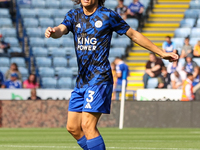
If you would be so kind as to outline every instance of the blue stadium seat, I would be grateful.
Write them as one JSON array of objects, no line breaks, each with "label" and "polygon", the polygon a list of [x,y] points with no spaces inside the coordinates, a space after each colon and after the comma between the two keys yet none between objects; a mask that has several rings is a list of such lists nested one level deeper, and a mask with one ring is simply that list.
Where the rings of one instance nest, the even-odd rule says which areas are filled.
[{"label": "blue stadium seat", "polygon": [[2,28],[1,31],[1,35],[2,33],[3,37],[17,37],[16,30],[15,28]]},{"label": "blue stadium seat", "polygon": [[25,59],[21,57],[13,57],[12,59],[11,57],[11,61],[10,59],[11,63],[15,63],[19,66],[17,67],[26,67]]},{"label": "blue stadium seat", "polygon": [[[72,57],[76,56],[75,51],[75,49],[70,47],[66,47],[64,48],[66,52],[67,57],[68,56],[72,56]],[[73,51],[75,52],[72,52]]]},{"label": "blue stadium seat", "polygon": [[51,67],[52,62],[50,58],[42,57],[37,57],[35,58],[36,62],[36,66],[39,67]]},{"label": "blue stadium seat", "polygon": [[3,40],[6,42],[10,44],[10,46],[15,47],[19,47],[19,43],[17,38],[15,37],[7,37]]},{"label": "blue stadium seat", "polygon": [[52,16],[55,18],[63,18],[60,20],[63,20],[65,15],[70,9],[54,9],[52,12]]},{"label": "blue stadium seat", "polygon": [[198,17],[200,10],[196,9],[190,9],[186,10],[184,14],[185,14],[185,18],[192,18],[196,19]]},{"label": "blue stadium seat", "polygon": [[190,44],[194,47],[200,39],[200,38],[190,38]]},{"label": "blue stadium seat", "polygon": [[183,66],[185,64],[185,60],[186,59],[183,58],[179,59],[179,64],[180,62]]},{"label": "blue stadium seat", "polygon": [[9,67],[10,66],[10,62],[9,58],[5,57],[0,57],[0,67]]},{"label": "blue stadium seat", "polygon": [[109,0],[111,1],[108,0],[106,1],[105,2],[105,7],[109,8],[110,9],[114,10],[115,8],[118,4],[118,2],[117,1],[113,1]]},{"label": "blue stadium seat", "polygon": [[40,18],[50,18],[52,14],[51,15],[52,12],[48,10],[50,9],[39,8],[41,9],[35,9],[36,13],[39,19]]},{"label": "blue stadium seat", "polygon": [[181,27],[187,27],[192,28],[195,24],[196,19],[192,18],[187,18],[182,20],[181,19],[180,26]]},{"label": "blue stadium seat", "polygon": [[55,89],[57,86],[57,80],[53,78],[49,77],[43,77],[42,80],[42,87],[45,89]]},{"label": "blue stadium seat", "polygon": [[26,28],[26,33],[28,37],[40,37],[43,35],[41,34],[45,34],[41,32],[43,31],[39,28]]},{"label": "blue stadium seat", "polygon": [[46,4],[46,7],[49,8],[59,8],[60,6],[60,1],[56,0],[51,0],[52,1],[48,1]]},{"label": "blue stadium seat", "polygon": [[7,51],[10,53],[14,52],[21,53],[23,52],[21,48],[19,47],[12,47]]},{"label": "blue stadium seat", "polygon": [[125,37],[126,38],[115,38],[111,40],[111,46],[116,47],[124,47],[125,48],[131,44],[129,43],[131,43],[129,38]]},{"label": "blue stadium seat", "polygon": [[73,76],[77,76],[78,74],[78,67],[71,67],[71,68],[73,72]]},{"label": "blue stadium seat", "polygon": [[18,68],[20,73],[21,73],[22,77],[22,78],[26,78],[27,79],[29,75],[28,70],[28,69],[24,67],[20,67]]},{"label": "blue stadium seat", "polygon": [[9,69],[9,67],[1,67],[0,65],[0,71],[3,72],[1,73],[5,75],[6,73]]},{"label": "blue stadium seat", "polygon": [[126,19],[126,23],[132,28],[137,29],[138,27],[138,20],[134,18],[129,18],[131,19]]},{"label": "blue stadium seat", "polygon": [[65,68],[58,70],[57,74],[59,78],[64,77],[68,77],[72,78],[73,76],[73,70],[70,68]]},{"label": "blue stadium seat", "polygon": [[54,57],[53,60],[53,66],[56,67],[67,67],[67,59],[63,57]]},{"label": "blue stadium seat", "polygon": [[54,18],[54,26],[58,26],[59,25],[63,22],[64,18]]},{"label": "blue stadium seat", "polygon": [[12,22],[10,18],[1,18],[0,24],[0,28],[5,27],[12,27]]},{"label": "blue stadium seat", "polygon": [[9,9],[1,8],[0,9],[0,18],[6,17],[4,18],[10,18]]},{"label": "blue stadium seat", "polygon": [[31,47],[44,47],[44,39],[42,38],[29,38],[29,43]]},{"label": "blue stadium seat", "polygon": [[61,70],[66,69],[66,67],[54,67],[55,75],[58,75],[58,72]]},{"label": "blue stadium seat", "polygon": [[72,9],[74,7],[74,3],[72,1],[60,0],[60,7],[64,9],[67,8]]},{"label": "blue stadium seat", "polygon": [[184,38],[172,38],[172,40],[175,44],[176,48],[178,50],[179,56],[181,53],[181,51],[184,44]]},{"label": "blue stadium seat", "polygon": [[191,1],[190,4],[190,9],[200,9],[200,1]]},{"label": "blue stadium seat", "polygon": [[48,50],[46,48],[40,47],[33,47],[32,49],[32,53],[34,57],[47,57],[48,55]]},{"label": "blue stadium seat", "polygon": [[76,52],[74,48],[71,48],[70,51],[70,57],[76,57]]},{"label": "blue stadium seat", "polygon": [[52,50],[52,56],[55,57],[66,57],[66,50],[62,48],[55,48],[53,49]]},{"label": "blue stadium seat", "polygon": [[150,78],[149,80],[148,78],[147,87],[149,89],[156,88],[158,85],[158,79],[156,78]]},{"label": "blue stadium seat", "polygon": [[200,18],[199,20],[198,18],[196,27],[200,27]]},{"label": "blue stadium seat", "polygon": [[46,18],[39,18],[39,23],[40,27],[44,28],[45,27],[53,27],[54,25],[54,21],[52,19]]},{"label": "blue stadium seat", "polygon": [[61,42],[63,47],[74,47],[74,40],[71,38],[66,37],[64,38],[65,37],[61,38]]},{"label": "blue stadium seat", "polygon": [[60,47],[61,45],[61,40],[60,39],[46,38],[44,40],[46,48],[47,47]]},{"label": "blue stadium seat", "polygon": [[111,47],[109,56],[112,57],[121,57],[122,55],[123,54],[119,51],[124,51],[122,49],[124,48],[112,48]]},{"label": "blue stadium seat", "polygon": [[115,57],[109,57],[108,59],[111,64],[115,59]]},{"label": "blue stadium seat", "polygon": [[74,57],[70,59],[69,60],[69,67],[78,67],[77,60],[77,59],[78,58]]},{"label": "blue stadium seat", "polygon": [[47,67],[40,67],[39,69],[39,73],[40,77],[54,77],[55,73],[53,68]]},{"label": "blue stadium seat", "polygon": [[193,61],[195,61],[199,67],[200,65],[200,58],[193,58]]},{"label": "blue stadium seat", "polygon": [[61,89],[72,89],[72,78],[68,77],[63,77],[59,79],[58,82],[58,88]]},{"label": "blue stadium seat", "polygon": [[23,19],[24,18],[35,18],[36,16],[36,11],[34,9],[26,8],[22,8],[20,9],[20,13]]},{"label": "blue stadium seat", "polygon": [[30,8],[31,6],[31,0],[17,0],[16,3],[19,8]]},{"label": "blue stadium seat", "polygon": [[23,26],[24,24],[25,28],[32,27],[38,27],[39,26],[39,22],[38,19],[32,18],[24,18],[23,21]]},{"label": "blue stadium seat", "polygon": [[200,28],[192,28],[190,36],[192,38],[200,38]]},{"label": "blue stadium seat", "polygon": [[45,1],[41,0],[33,0],[32,3],[32,7],[37,8],[45,8],[46,4]]},{"label": "blue stadium seat", "polygon": [[174,33],[175,33],[175,37],[179,37],[184,38],[189,36],[191,31],[191,28],[177,28]]},{"label": "blue stadium seat", "polygon": [[75,88],[76,84],[76,78],[72,80],[72,89]]}]

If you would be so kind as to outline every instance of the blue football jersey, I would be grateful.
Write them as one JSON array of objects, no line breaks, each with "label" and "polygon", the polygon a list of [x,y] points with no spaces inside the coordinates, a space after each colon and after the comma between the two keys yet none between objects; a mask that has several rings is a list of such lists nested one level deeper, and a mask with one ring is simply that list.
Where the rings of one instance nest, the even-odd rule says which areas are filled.
[{"label": "blue football jersey", "polygon": [[78,74],[76,83],[76,87],[80,88],[89,86],[94,85],[98,85],[102,83],[113,83],[113,81],[110,64],[108,60],[110,46],[112,34],[113,30],[114,31],[121,35],[126,33],[129,28],[130,28],[128,24],[115,12],[102,6],[98,6],[97,10],[93,14],[89,16],[85,15],[82,8],[73,9],[68,12],[65,17],[62,23],[64,25],[67,27],[68,31],[71,31],[74,35],[74,42],[78,65]]}]

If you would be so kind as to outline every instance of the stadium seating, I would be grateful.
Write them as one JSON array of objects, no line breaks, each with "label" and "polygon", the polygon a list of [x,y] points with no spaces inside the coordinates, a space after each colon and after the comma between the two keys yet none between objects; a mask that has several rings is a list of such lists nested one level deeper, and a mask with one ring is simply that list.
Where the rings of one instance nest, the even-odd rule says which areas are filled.
[{"label": "stadium seating", "polygon": [[45,18],[39,18],[39,23],[40,27],[44,28],[47,27],[45,28],[49,27],[53,27],[54,25],[54,23],[53,19]]},{"label": "stadium seating", "polygon": [[72,87],[72,78],[68,77],[62,77],[64,78],[60,78],[58,81],[58,88],[61,89],[71,89]]},{"label": "stadium seating", "polygon": [[55,73],[53,68],[47,67],[39,67],[39,73],[40,77],[54,77]]},{"label": "stadium seating", "polygon": [[70,68],[63,68],[59,70],[58,70],[57,74],[59,78],[64,77],[68,77],[72,78],[73,76],[73,70]]},{"label": "stadium seating", "polygon": [[151,78],[148,80],[147,87],[149,89],[156,88],[158,85],[158,79],[156,78]]},{"label": "stadium seating", "polygon": [[200,65],[200,58],[193,58],[193,61],[195,61],[199,67]]},{"label": "stadium seating", "polygon": [[8,9],[0,8],[0,18],[10,18],[9,10]]},{"label": "stadium seating", "polygon": [[60,1],[55,0],[51,0],[50,2],[49,0],[47,4],[46,2],[46,7],[49,8],[59,8],[60,6]]},{"label": "stadium seating", "polygon": [[55,78],[47,77],[43,77],[42,80],[42,87],[46,89],[55,89],[57,86],[57,80]]},{"label": "stadium seating", "polygon": [[39,67],[51,67],[52,62],[50,58],[42,57],[36,57],[35,60],[36,66]]},{"label": "stadium seating", "polygon": [[10,62],[9,58],[5,57],[0,57],[0,67],[9,67],[10,66]]},{"label": "stadium seating", "polygon": [[27,28],[26,31],[27,36],[30,37],[41,37],[42,35],[43,34],[41,29],[39,28]]},{"label": "stadium seating", "polygon": [[190,9],[186,10],[184,15],[186,19],[187,18],[192,18],[196,19],[198,17],[200,10],[196,9]]},{"label": "stadium seating", "polygon": [[67,67],[67,59],[62,57],[54,57],[53,60],[53,66],[56,67]]},{"label": "stadium seating", "polygon": [[36,11],[34,11],[28,8],[21,8],[20,11],[21,17],[24,18],[35,18],[37,14]]},{"label": "stadium seating", "polygon": [[190,4],[190,9],[200,9],[200,1],[196,0],[195,1],[191,1]]},{"label": "stadium seating", "polygon": [[31,38],[33,37],[29,38],[29,43],[31,47],[44,47],[44,43],[45,43],[43,38]]},{"label": "stadium seating", "polygon": [[200,28],[192,28],[190,36],[192,38],[200,38]]},{"label": "stadium seating", "polygon": [[12,59],[11,57],[11,61],[10,59],[11,63],[15,63],[19,66],[17,67],[26,67],[25,59],[21,57],[13,57]]},{"label": "stadium seating", "polygon": [[190,44],[194,47],[200,39],[200,38],[191,38],[190,40]]},{"label": "stadium seating", "polygon": [[12,22],[10,18],[0,18],[1,22],[0,20],[0,28],[5,27],[12,27]]},{"label": "stadium seating", "polygon": [[193,18],[185,18],[187,19],[183,19],[180,23],[180,27],[189,27],[190,28],[194,26],[195,25],[195,21],[197,21]]},{"label": "stadium seating", "polygon": [[1,31],[0,31],[4,38],[5,37],[17,37],[16,30],[17,29],[11,28],[2,28]]},{"label": "stadium seating", "polygon": [[66,50],[62,48],[56,48],[52,49],[52,57],[66,57]]},{"label": "stadium seating", "polygon": [[46,48],[40,47],[33,47],[32,49],[32,53],[34,57],[47,57],[48,55],[48,50]]},{"label": "stadium seating", "polygon": [[11,46],[15,47],[19,47],[19,42],[17,38],[15,37],[7,37],[3,40],[6,42],[10,44]]},{"label": "stadium seating", "polygon": [[24,24],[25,28],[32,27],[38,27],[39,23],[39,21],[35,18],[24,18],[23,21],[23,26]]},{"label": "stadium seating", "polygon": [[4,75],[9,69],[9,67],[1,67],[0,65],[0,70]]},{"label": "stadium seating", "polygon": [[24,80],[28,79],[29,73],[27,68],[23,67],[19,67],[19,72],[20,72],[22,76],[22,80],[24,81]]},{"label": "stadium seating", "polygon": [[21,48],[19,47],[12,47],[7,51],[10,53],[14,52],[21,53],[23,52]]},{"label": "stadium seating", "polygon": [[200,18],[199,20],[198,18],[196,27],[200,27]]},{"label": "stadium seating", "polygon": [[177,37],[184,38],[189,36],[191,31],[191,28],[180,28],[176,29],[174,33],[175,33],[175,37]]}]

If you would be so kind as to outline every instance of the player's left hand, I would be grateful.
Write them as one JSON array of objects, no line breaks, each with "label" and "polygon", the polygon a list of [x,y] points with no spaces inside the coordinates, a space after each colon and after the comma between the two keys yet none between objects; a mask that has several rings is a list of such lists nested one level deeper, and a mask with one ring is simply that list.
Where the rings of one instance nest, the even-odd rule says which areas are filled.
[{"label": "player's left hand", "polygon": [[171,62],[177,61],[179,58],[179,56],[177,54],[173,53],[169,53],[163,52],[163,54],[162,58],[170,61]]}]

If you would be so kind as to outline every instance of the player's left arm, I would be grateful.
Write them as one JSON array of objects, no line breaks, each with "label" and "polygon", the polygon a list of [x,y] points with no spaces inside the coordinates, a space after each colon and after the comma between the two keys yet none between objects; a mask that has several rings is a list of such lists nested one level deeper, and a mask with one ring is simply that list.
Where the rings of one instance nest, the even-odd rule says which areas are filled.
[{"label": "player's left arm", "polygon": [[170,61],[176,61],[178,59],[178,55],[174,53],[167,53],[160,49],[155,45],[147,38],[140,33],[136,31],[131,28],[130,27],[126,33],[127,36],[134,42],[150,51],[155,53],[157,54],[164,59],[166,59]]}]

